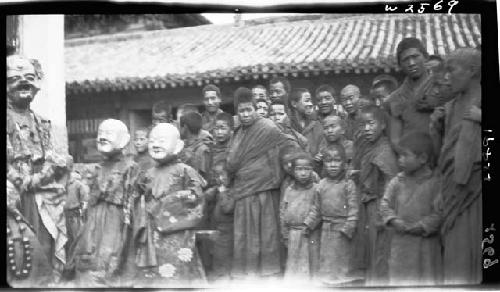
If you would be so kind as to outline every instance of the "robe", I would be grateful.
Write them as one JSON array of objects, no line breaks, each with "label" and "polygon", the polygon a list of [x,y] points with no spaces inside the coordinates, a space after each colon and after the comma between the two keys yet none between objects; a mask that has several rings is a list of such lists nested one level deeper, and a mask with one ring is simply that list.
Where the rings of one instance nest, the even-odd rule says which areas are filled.
[{"label": "robe", "polygon": [[141,171],[146,171],[150,168],[154,167],[155,163],[155,162],[152,157],[151,157],[147,151],[146,151],[142,153],[138,153],[134,156],[134,160],[137,164],[140,172]]},{"label": "robe", "polygon": [[220,109],[218,109],[216,114],[212,116],[206,111],[205,111],[201,114],[202,118],[202,129],[209,132],[209,133],[213,135],[213,128],[214,130],[216,120],[215,119],[217,115],[224,112]]},{"label": "robe", "polygon": [[382,135],[378,140],[373,143],[368,143],[364,154],[360,160],[361,170],[359,176],[359,180],[360,198],[361,202],[358,228],[354,239],[356,248],[355,253],[355,267],[360,270],[365,269],[367,281],[370,285],[385,284],[388,276],[388,264],[390,233],[384,229],[379,212],[379,202],[382,197],[387,183],[397,174],[398,170],[396,155],[392,149],[390,144],[388,138]]},{"label": "robe", "polygon": [[[143,186],[144,208],[146,212],[146,224],[135,237],[137,249],[136,262],[137,266],[148,273],[140,273],[134,281],[134,287],[182,287],[197,284],[203,284],[205,280],[205,275],[196,245],[196,236],[195,229],[199,227],[203,219],[204,198],[202,194],[202,189],[206,184],[204,180],[192,167],[175,160],[169,163],[157,166],[148,170],[138,181]],[[193,202],[176,196],[178,192],[188,190],[194,197]]]},{"label": "robe", "polygon": [[218,232],[217,236],[216,236],[213,248],[213,273],[212,277],[214,280],[227,279],[230,277],[233,255],[233,234],[234,232],[233,227],[234,199],[229,190],[225,189],[221,191],[217,190],[215,197],[215,204],[213,212],[213,219],[215,228]]},{"label": "robe", "polygon": [[403,232],[394,232],[390,244],[389,271],[389,285],[436,285],[441,284],[442,276],[442,262],[441,245],[439,235],[439,230],[441,219],[437,209],[437,205],[440,185],[439,177],[433,176],[432,170],[428,170],[416,176],[408,176],[403,173],[399,174],[390,181],[381,202],[380,208],[384,224],[389,224],[390,220],[398,218],[402,220],[407,224],[419,224],[425,231],[420,235],[415,235]]},{"label": "robe", "polygon": [[323,138],[323,128],[320,122],[316,120],[312,120],[302,129],[301,134],[307,139],[309,147],[309,151],[313,157],[319,152],[320,143]]},{"label": "robe", "polygon": [[441,210],[444,219],[441,231],[444,248],[444,276],[445,284],[475,284],[481,282],[482,274],[482,256],[481,249],[482,227],[482,187],[481,126],[480,122],[463,119],[463,114],[472,104],[481,107],[481,88],[479,83],[472,86],[466,93],[458,96],[453,100],[447,103],[445,107],[446,113],[445,120],[444,139],[441,153],[438,164],[443,181],[441,191],[443,198]]},{"label": "robe", "polygon": [[[8,254],[13,252],[15,256],[15,264],[19,270],[21,267],[21,262],[26,260],[23,256],[23,249],[21,241],[22,237],[28,238],[31,249],[31,268],[27,277],[18,279],[9,268],[6,262],[6,280],[9,285],[14,288],[47,288],[47,286],[52,280],[52,267],[36,236],[32,227],[20,213],[18,210],[8,207],[6,214],[7,227],[10,232],[6,237],[7,241],[12,240],[14,241],[14,250],[6,249],[6,259],[8,259]],[[23,227],[24,231],[20,232]]]},{"label": "robe", "polygon": [[66,201],[64,209],[66,220],[67,236],[68,234],[67,251],[75,240],[83,224],[82,211],[82,206],[84,202],[88,202],[89,189],[88,186],[76,178],[72,177],[69,181],[67,188]]},{"label": "robe", "polygon": [[7,106],[7,160],[12,170],[12,182],[19,182],[20,202],[19,210],[21,213],[32,226],[37,238],[49,261],[55,266],[57,262],[54,252],[54,240],[45,226],[41,218],[37,204],[35,200],[36,189],[39,185],[52,179],[51,171],[47,171],[53,163],[45,160],[46,156],[53,151],[53,145],[51,139],[51,124],[50,120],[45,119],[30,110],[25,114],[17,112],[9,103]]},{"label": "robe", "polygon": [[283,199],[280,203],[280,219],[282,236],[287,240],[288,251],[285,272],[284,276],[286,280],[310,280],[317,271],[319,263],[319,228],[314,228],[308,236],[304,236],[303,231],[304,225],[314,202],[315,184],[313,183],[306,187],[300,187],[294,183],[287,187],[284,193]]},{"label": "robe", "polygon": [[97,174],[90,184],[88,218],[80,233],[72,250],[72,258],[76,271],[77,286],[98,287],[121,286],[126,285],[121,278],[124,265],[127,261],[128,253],[128,246],[130,238],[130,217],[132,201],[136,195],[134,187],[138,172],[137,164],[132,159],[121,154],[117,155],[100,163],[96,170]]},{"label": "robe", "polygon": [[280,273],[279,231],[278,225],[279,217],[279,188],[283,175],[279,157],[280,150],[292,142],[277,127],[272,121],[258,117],[253,124],[247,127],[239,127],[234,134],[227,159],[227,171],[231,175],[232,185],[232,191],[235,200],[234,221],[234,254],[232,275],[236,277],[257,276],[272,276]]},{"label": "robe", "polygon": [[305,137],[300,133],[290,126],[290,121],[287,117],[284,122],[281,124],[277,124],[278,128],[284,133],[288,135],[290,135],[291,139],[295,141],[298,147],[307,152],[310,152],[309,147],[309,143],[306,137]]},{"label": "robe", "polygon": [[318,275],[317,278],[326,284],[345,283],[351,280],[353,242],[352,237],[355,231],[358,219],[359,207],[359,196],[355,185],[353,181],[349,179],[334,180],[327,177],[322,179],[316,188],[314,198],[314,204],[306,220],[306,224],[312,228],[320,222],[322,223],[320,245],[320,258]]},{"label": "robe", "polygon": [[[416,103],[422,96],[427,88],[432,84],[433,80],[431,75],[422,77],[418,82],[418,84],[411,84],[410,79],[406,78],[401,86],[392,93],[389,96],[384,107],[392,118],[400,120],[402,124],[402,129],[401,136],[411,131],[415,131],[429,133],[429,127],[431,111],[418,109]],[[390,141],[394,143],[396,141]]]},{"label": "robe", "polygon": [[211,136],[200,135],[194,139],[190,140],[185,140],[185,146],[180,155],[181,161],[192,167],[202,175],[206,180],[210,172],[211,165],[210,164],[211,160],[210,151],[211,144],[214,142]]}]

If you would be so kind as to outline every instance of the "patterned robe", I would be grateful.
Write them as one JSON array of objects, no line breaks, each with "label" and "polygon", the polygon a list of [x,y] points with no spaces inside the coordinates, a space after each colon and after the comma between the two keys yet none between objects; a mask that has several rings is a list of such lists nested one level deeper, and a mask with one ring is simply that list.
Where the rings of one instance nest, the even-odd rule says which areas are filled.
[{"label": "patterned robe", "polygon": [[12,270],[7,270],[6,279],[8,284],[14,288],[27,288],[46,287],[51,280],[52,270],[51,264],[42,248],[32,227],[22,215],[15,207],[15,202],[19,200],[19,193],[13,184],[7,180],[7,199],[14,204],[7,203],[6,221],[8,230],[7,237],[7,241],[14,240],[14,250],[6,249],[6,259],[9,253],[14,253],[15,263],[18,268],[22,261],[24,261],[23,256],[22,237],[28,238],[31,248],[31,269],[27,278],[18,279]]},{"label": "patterned robe", "polygon": [[97,174],[90,186],[88,218],[77,239],[73,253],[73,261],[75,265],[78,286],[98,287],[117,286],[125,285],[120,279],[123,272],[123,266],[128,259],[127,248],[130,237],[130,216],[132,201],[134,197],[134,185],[137,178],[138,170],[136,163],[128,156],[119,154],[100,163],[96,170]]},{"label": "patterned robe", "polygon": [[442,276],[442,261],[441,246],[438,234],[441,221],[437,208],[438,197],[440,185],[439,177],[433,176],[431,169],[415,177],[410,177],[401,172],[389,182],[380,206],[383,222],[387,225],[391,219],[399,218],[408,224],[420,224],[425,232],[419,236],[407,233],[395,232],[392,237],[389,261],[389,284],[394,285],[436,285],[441,284]]},{"label": "patterned robe", "polygon": [[319,259],[319,229],[315,228],[308,237],[303,236],[302,229],[310,210],[314,204],[315,184],[311,183],[308,187],[305,188],[292,184],[285,190],[283,199],[280,203],[280,216],[281,230],[283,238],[287,239],[288,245],[288,252],[285,273],[285,280],[307,280],[311,279],[318,269]]},{"label": "patterned robe", "polygon": [[61,264],[54,255],[54,239],[49,232],[43,223],[35,197],[39,187],[51,181],[53,175],[52,166],[53,164],[45,159],[53,150],[53,146],[51,140],[51,126],[50,121],[39,116],[31,110],[25,113],[19,113],[12,106],[7,105],[7,158],[8,164],[11,169],[9,177],[11,181],[18,187],[20,195],[20,204],[19,209],[22,214],[31,225],[49,261],[55,267]]},{"label": "patterned robe", "polygon": [[306,224],[313,227],[320,222],[322,223],[320,246],[320,257],[318,277],[322,282],[329,284],[347,282],[350,276],[352,257],[352,237],[355,230],[358,219],[359,205],[359,198],[354,181],[345,179],[335,180],[327,177],[322,179],[316,188],[314,196],[314,204],[306,220]]},{"label": "patterned robe", "polygon": [[[206,184],[204,180],[192,167],[174,160],[173,162],[157,166],[148,170],[144,176],[138,180],[142,190],[141,199],[145,212],[146,219],[145,224],[139,231],[135,239],[137,248],[136,263],[139,268],[146,268],[152,273],[139,275],[135,282],[136,287],[183,287],[189,285],[202,284],[205,280],[205,275],[196,246],[195,229],[199,227],[203,218],[204,198],[202,194],[202,189]],[[186,201],[186,199],[177,197],[178,191],[191,191],[195,201]]]}]

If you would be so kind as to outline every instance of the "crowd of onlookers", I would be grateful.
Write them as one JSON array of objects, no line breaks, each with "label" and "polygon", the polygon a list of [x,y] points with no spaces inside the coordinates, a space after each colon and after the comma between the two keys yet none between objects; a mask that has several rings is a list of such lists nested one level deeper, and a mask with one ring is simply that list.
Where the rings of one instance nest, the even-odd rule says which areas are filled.
[{"label": "crowd of onlookers", "polygon": [[[196,105],[186,103],[178,108],[174,120],[171,105],[166,101],[157,102],[152,108],[152,126],[134,130],[132,139],[124,122],[111,119],[101,122],[97,137],[97,148],[104,158],[95,171],[80,174],[72,170],[71,159],[45,150],[45,162],[32,172],[29,184],[14,173],[20,166],[9,160],[9,207],[31,224],[40,244],[46,250],[56,281],[95,287],[129,286],[140,287],[184,286],[257,277],[264,279],[283,278],[288,281],[306,281],[326,285],[419,285],[478,283],[481,279],[481,162],[480,145],[481,99],[480,84],[481,76],[480,51],[469,48],[458,49],[448,56],[429,56],[419,39],[405,38],[398,45],[396,56],[405,78],[402,84],[388,74],[379,75],[373,81],[369,92],[364,93],[353,83],[339,89],[325,83],[314,90],[294,88],[286,78],[277,77],[270,80],[268,86],[257,85],[250,89],[242,87],[234,92],[235,116],[220,110],[221,92],[216,85],[207,85],[200,91],[205,110],[200,113]],[[123,155],[123,149],[131,141],[135,149],[134,155]],[[47,238],[38,233],[41,224],[45,226]],[[29,221],[33,208],[37,209],[37,218]],[[30,208],[26,196],[34,196]]]}]

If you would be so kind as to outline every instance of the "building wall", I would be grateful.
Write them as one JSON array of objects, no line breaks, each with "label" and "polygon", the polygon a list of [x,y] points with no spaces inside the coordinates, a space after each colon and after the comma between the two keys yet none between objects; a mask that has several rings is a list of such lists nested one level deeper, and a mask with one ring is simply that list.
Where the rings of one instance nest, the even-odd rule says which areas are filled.
[{"label": "building wall", "polygon": [[[115,118],[124,121],[128,126],[133,138],[133,133],[136,128],[149,126],[150,122],[152,105],[161,100],[168,100],[174,108],[185,103],[198,104],[202,110],[201,90],[204,86],[173,88],[158,90],[148,90],[120,92],[106,92],[74,95],[68,94],[67,107],[67,113],[69,124],[74,124],[74,121],[81,121],[76,135],[73,126],[69,125],[70,152],[74,155],[77,162],[88,161],[94,161],[98,159],[95,149],[86,149],[94,147],[94,141],[97,131],[98,122],[108,118]],[[306,77],[302,76],[296,78],[288,77],[293,88],[307,88],[314,94],[315,89],[322,84],[329,84],[339,91],[348,84],[354,84],[360,87],[362,94],[368,94],[373,78],[381,73],[361,74],[324,74]],[[217,84],[222,91],[222,107],[226,112],[234,113],[233,104],[233,93],[239,86],[251,87],[258,84],[268,87],[269,79],[260,79],[258,80],[243,80],[236,82]],[[403,76],[395,72],[391,74],[401,81]],[[82,152],[93,152],[94,154],[88,154],[85,158]],[[131,143],[126,151],[133,152]]]},{"label": "building wall", "polygon": [[31,108],[40,115],[51,120],[53,142],[57,152],[62,153],[68,153],[68,142],[66,124],[66,103],[64,69],[64,15],[21,15],[19,20],[19,35],[20,53],[29,58],[38,59],[41,65],[44,77],[41,83],[41,89],[32,103]]}]

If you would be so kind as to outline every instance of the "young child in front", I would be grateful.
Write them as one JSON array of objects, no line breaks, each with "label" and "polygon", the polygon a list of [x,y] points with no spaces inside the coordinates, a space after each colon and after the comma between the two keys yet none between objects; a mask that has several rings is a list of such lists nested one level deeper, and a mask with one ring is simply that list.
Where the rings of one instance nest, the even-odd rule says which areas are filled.
[{"label": "young child in front", "polygon": [[390,245],[389,268],[389,284],[394,285],[440,285],[442,262],[441,248],[438,233],[441,220],[436,208],[440,186],[438,177],[433,174],[432,166],[435,155],[431,138],[427,133],[412,132],[403,136],[399,143],[399,161],[402,171],[389,182],[381,202],[380,208],[384,224],[395,230]]},{"label": "young child in front", "polygon": [[313,180],[313,168],[314,162],[310,154],[302,152],[296,155],[291,161],[291,165],[293,180],[292,184],[285,189],[283,198],[280,204],[280,218],[282,235],[287,247],[287,259],[285,271],[285,280],[290,281],[290,280],[305,281],[310,280],[317,270],[319,259],[319,247],[318,243],[319,235],[319,230],[314,225],[310,229],[306,224],[306,220],[314,201],[315,184]]},{"label": "young child in front", "polygon": [[[228,175],[225,169],[225,160],[218,160],[213,166],[214,185],[206,190],[205,194],[207,201],[215,203],[213,212],[210,214],[216,229],[218,233],[215,239],[212,253],[213,255],[213,263],[210,280],[228,280],[230,275],[233,253],[233,222],[234,200],[228,189],[229,182]],[[214,129],[217,129],[217,123]]]},{"label": "young child in front", "polygon": [[325,172],[326,176],[321,180],[316,188],[314,199],[314,204],[306,221],[305,222],[309,229],[314,229],[318,223],[322,222],[320,245],[320,257],[319,270],[317,278],[324,284],[328,285],[346,283],[350,281],[350,277],[352,250],[352,238],[355,231],[358,219],[359,203],[358,193],[354,182],[346,177],[346,158],[345,151],[341,145],[331,145],[323,150],[323,159]]}]

